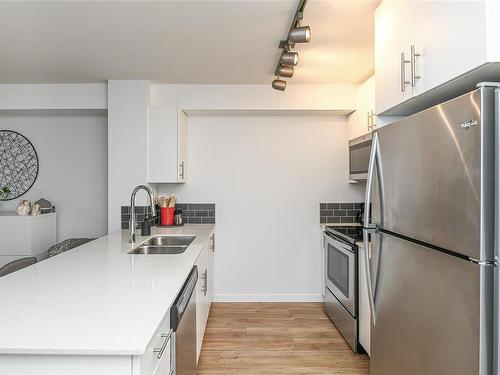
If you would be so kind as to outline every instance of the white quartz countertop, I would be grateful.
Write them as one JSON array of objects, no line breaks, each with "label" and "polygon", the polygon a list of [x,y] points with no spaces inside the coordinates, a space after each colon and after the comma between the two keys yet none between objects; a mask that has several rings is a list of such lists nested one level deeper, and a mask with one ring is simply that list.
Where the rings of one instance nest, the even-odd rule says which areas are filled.
[{"label": "white quartz countertop", "polygon": [[127,230],[115,232],[74,249],[16,272],[0,278],[0,354],[69,354],[92,355],[139,355],[143,354],[156,329],[180,290],[195,262],[197,257],[215,229],[215,225],[188,225],[178,228],[152,228],[152,235],[196,235],[195,239],[184,253],[176,255],[128,255],[128,251],[150,238],[137,236],[135,245],[127,243]]}]

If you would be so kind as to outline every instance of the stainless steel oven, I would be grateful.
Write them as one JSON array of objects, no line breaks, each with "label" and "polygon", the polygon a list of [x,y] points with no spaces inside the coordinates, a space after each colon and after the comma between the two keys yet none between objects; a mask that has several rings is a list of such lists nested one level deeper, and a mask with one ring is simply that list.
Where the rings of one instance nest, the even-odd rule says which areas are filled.
[{"label": "stainless steel oven", "polygon": [[355,353],[358,351],[358,324],[357,320],[358,312],[358,297],[357,293],[358,273],[357,246],[346,242],[332,234],[326,231],[324,235],[325,259],[325,309],[331,320],[339,330]]},{"label": "stainless steel oven", "polygon": [[349,176],[350,180],[358,181],[362,181],[367,179],[368,167],[370,156],[372,141],[372,133],[369,133],[362,136],[353,139],[349,141]]},{"label": "stainless steel oven", "polygon": [[325,281],[327,287],[352,316],[356,317],[356,256],[353,247],[338,240],[325,233],[326,275]]}]

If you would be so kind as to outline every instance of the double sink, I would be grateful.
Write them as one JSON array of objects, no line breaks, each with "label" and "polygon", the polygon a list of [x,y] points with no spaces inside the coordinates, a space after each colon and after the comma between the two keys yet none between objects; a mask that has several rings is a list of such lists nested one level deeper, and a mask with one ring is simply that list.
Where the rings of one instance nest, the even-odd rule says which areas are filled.
[{"label": "double sink", "polygon": [[180,254],[184,252],[193,241],[195,238],[195,236],[156,236],[151,238],[129,252],[127,254],[140,254],[147,255],[152,254]]}]

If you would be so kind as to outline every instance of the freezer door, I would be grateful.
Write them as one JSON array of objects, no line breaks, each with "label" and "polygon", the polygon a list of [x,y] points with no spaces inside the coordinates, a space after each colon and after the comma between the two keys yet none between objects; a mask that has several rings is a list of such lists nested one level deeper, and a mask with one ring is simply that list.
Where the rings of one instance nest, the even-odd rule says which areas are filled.
[{"label": "freezer door", "polygon": [[477,259],[493,260],[494,212],[494,92],[492,88],[482,88],[379,129],[377,133],[379,147],[378,151],[379,163],[375,163],[376,169],[374,183],[380,178],[381,190],[373,189],[372,197],[374,222],[381,228]]},{"label": "freezer door", "polygon": [[375,322],[372,326],[371,345],[371,375],[442,375],[446,374],[461,375],[490,375],[492,370],[492,291],[493,267],[478,265],[460,258],[427,248],[391,235],[376,232],[371,237],[372,256],[370,264],[374,298]]}]

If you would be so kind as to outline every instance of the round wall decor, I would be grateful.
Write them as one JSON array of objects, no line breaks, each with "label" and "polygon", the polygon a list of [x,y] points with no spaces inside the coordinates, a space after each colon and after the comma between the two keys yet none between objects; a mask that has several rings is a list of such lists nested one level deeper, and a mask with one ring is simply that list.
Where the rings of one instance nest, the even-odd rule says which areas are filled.
[{"label": "round wall decor", "polygon": [[35,149],[29,140],[19,133],[8,130],[0,130],[0,201],[16,199],[28,191],[33,185],[37,177],[39,168],[39,160]]}]

